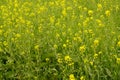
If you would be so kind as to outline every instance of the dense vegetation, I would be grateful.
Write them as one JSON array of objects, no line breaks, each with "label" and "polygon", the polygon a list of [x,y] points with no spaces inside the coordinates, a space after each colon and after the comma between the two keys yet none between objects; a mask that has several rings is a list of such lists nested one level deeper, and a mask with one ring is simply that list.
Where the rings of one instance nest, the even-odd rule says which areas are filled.
[{"label": "dense vegetation", "polygon": [[0,80],[119,80],[120,78],[120,4],[120,0],[0,0]]}]

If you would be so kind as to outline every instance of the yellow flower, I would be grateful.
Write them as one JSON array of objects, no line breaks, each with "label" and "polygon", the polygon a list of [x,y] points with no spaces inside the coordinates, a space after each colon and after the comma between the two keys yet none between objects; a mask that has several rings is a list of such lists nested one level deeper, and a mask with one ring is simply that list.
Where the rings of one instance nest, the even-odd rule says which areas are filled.
[{"label": "yellow flower", "polygon": [[17,38],[21,37],[21,35],[17,33],[16,36]]},{"label": "yellow flower", "polygon": [[60,34],[56,33],[56,37],[59,38],[60,36]]},{"label": "yellow flower", "polygon": [[50,23],[54,24],[53,23],[55,22],[55,18],[56,17],[52,16],[50,18]]},{"label": "yellow flower", "polygon": [[116,61],[119,65],[120,63],[120,58],[117,58]]},{"label": "yellow flower", "polygon": [[78,41],[81,42],[82,42],[82,39],[79,37],[77,37]]},{"label": "yellow flower", "polygon": [[113,55],[114,58],[117,58],[117,55]]},{"label": "yellow flower", "polygon": [[100,19],[96,19],[96,22],[100,24],[101,22],[101,20]]},{"label": "yellow flower", "polygon": [[37,13],[39,14],[47,10],[48,9],[44,6],[40,6],[40,9],[39,7],[37,11],[39,11]]},{"label": "yellow flower", "polygon": [[69,80],[75,80],[74,74],[70,74],[69,76]]},{"label": "yellow flower", "polygon": [[67,10],[72,10],[72,7],[67,7]]},{"label": "yellow flower", "polygon": [[60,4],[62,7],[65,7],[65,0],[62,0]]},{"label": "yellow flower", "polygon": [[74,62],[70,62],[68,65],[70,66],[74,65]]},{"label": "yellow flower", "polygon": [[64,16],[68,15],[67,14],[65,7],[62,11],[62,15]]},{"label": "yellow flower", "polygon": [[85,80],[85,76],[81,76],[80,79],[81,80]]},{"label": "yellow flower", "polygon": [[56,49],[59,47],[55,44],[54,47]]},{"label": "yellow flower", "polygon": [[35,49],[39,50],[37,49],[39,49],[39,45],[35,45],[34,48]]},{"label": "yellow flower", "polygon": [[25,19],[22,18],[24,17],[19,17],[18,23],[19,22],[23,24],[25,23]]},{"label": "yellow flower", "polygon": [[120,47],[120,40],[117,44],[118,47]]},{"label": "yellow flower", "polygon": [[6,42],[5,40],[3,43],[4,46],[7,46],[8,44],[7,40]]},{"label": "yellow flower", "polygon": [[94,32],[92,31],[94,30],[90,29],[87,31],[91,34]]},{"label": "yellow flower", "polygon": [[35,12],[34,14],[33,12],[29,14],[30,17],[34,17],[35,16]]},{"label": "yellow flower", "polygon": [[66,62],[71,61],[71,57],[68,55],[64,57],[65,61],[68,61]]},{"label": "yellow flower", "polygon": [[104,25],[100,19],[96,19],[96,21],[100,27],[103,27]]},{"label": "yellow flower", "polygon": [[87,35],[88,31],[89,30],[84,30],[84,34],[85,32]]},{"label": "yellow flower", "polygon": [[89,16],[93,15],[93,10],[89,10],[88,13]]},{"label": "yellow flower", "polygon": [[80,46],[79,50],[82,52],[84,52],[86,49],[85,45],[81,45],[83,46]]},{"label": "yellow flower", "polygon": [[18,5],[16,2],[14,5],[17,9]]},{"label": "yellow flower", "polygon": [[106,16],[110,16],[110,11],[108,10],[106,10],[105,13]]},{"label": "yellow flower", "polygon": [[69,43],[69,40],[66,40],[67,43]]},{"label": "yellow flower", "polygon": [[83,19],[84,16],[82,15],[80,15],[80,19]]},{"label": "yellow flower", "polygon": [[78,23],[78,26],[81,26],[81,23]]},{"label": "yellow flower", "polygon": [[93,17],[90,17],[90,20],[93,20]]},{"label": "yellow flower", "polygon": [[50,59],[48,58],[47,58],[45,59],[47,63]]},{"label": "yellow flower", "polygon": [[82,8],[82,6],[78,6],[78,9],[81,10]]},{"label": "yellow flower", "polygon": [[83,63],[87,63],[88,61],[88,59],[86,57],[83,61],[85,62]]},{"label": "yellow flower", "polygon": [[66,48],[68,46],[65,44],[63,44],[63,47]]},{"label": "yellow flower", "polygon": [[86,11],[87,11],[87,7],[84,7],[83,10]]},{"label": "yellow flower", "polygon": [[90,61],[90,65],[94,66],[93,65],[93,61]]},{"label": "yellow flower", "polygon": [[87,26],[88,22],[86,19],[84,22],[83,20],[83,26]]},{"label": "yellow flower", "polygon": [[62,59],[60,58],[58,58],[57,61],[58,63],[62,63]]},{"label": "yellow flower", "polygon": [[23,51],[22,50],[21,55],[24,55],[26,53]]},{"label": "yellow flower", "polygon": [[73,37],[73,40],[76,41],[77,39],[77,37]]},{"label": "yellow flower", "polygon": [[99,12],[102,8],[102,5],[98,3],[97,5],[97,9]]},{"label": "yellow flower", "polygon": [[89,22],[90,20],[89,16],[88,18],[87,16],[86,21]]},{"label": "yellow flower", "polygon": [[99,44],[99,40],[95,39],[97,40],[94,40],[94,47],[97,47]]},{"label": "yellow flower", "polygon": [[42,26],[38,27],[38,31],[41,32],[42,32],[42,27],[40,27]]},{"label": "yellow flower", "polygon": [[96,59],[98,56],[99,55],[95,53],[94,55],[94,59]]},{"label": "yellow flower", "polygon": [[99,51],[98,54],[102,54],[102,51]]},{"label": "yellow flower", "polygon": [[3,30],[0,29],[0,35],[2,35],[3,31]]},{"label": "yellow flower", "polygon": [[49,6],[54,6],[54,2],[49,2]]}]

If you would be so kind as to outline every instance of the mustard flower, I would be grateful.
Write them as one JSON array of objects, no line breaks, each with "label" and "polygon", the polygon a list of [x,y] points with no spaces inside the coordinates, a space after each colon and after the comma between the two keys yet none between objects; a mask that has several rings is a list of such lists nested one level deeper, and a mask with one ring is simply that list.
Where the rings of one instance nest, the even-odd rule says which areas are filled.
[{"label": "mustard flower", "polygon": [[50,18],[50,23],[54,24],[53,23],[55,22],[55,18],[56,17],[52,16]]},{"label": "mustard flower", "polygon": [[62,11],[62,15],[64,16],[68,15],[67,14],[65,7]]},{"label": "mustard flower", "polygon": [[54,43],[54,48],[57,49],[59,47],[55,44]]},{"label": "mustard flower", "polygon": [[98,11],[102,10],[102,6],[99,2],[97,5],[97,9]]},{"label": "mustard flower", "polygon": [[120,47],[120,40],[117,44],[118,47]]},{"label": "mustard flower", "polygon": [[70,66],[74,65],[74,62],[71,61],[68,65]]},{"label": "mustard flower", "polygon": [[80,79],[81,80],[85,80],[85,76],[81,76]]},{"label": "mustard flower", "polygon": [[86,11],[87,11],[87,7],[84,7],[83,10]]},{"label": "mustard flower", "polygon": [[90,61],[90,65],[93,66],[93,61]]},{"label": "mustard flower", "polygon": [[98,55],[96,52],[94,55],[94,59],[95,59],[99,56]]},{"label": "mustard flower", "polygon": [[2,35],[3,31],[4,30],[0,29],[0,35]]},{"label": "mustard flower", "polygon": [[88,15],[91,16],[93,15],[93,10],[88,10]]},{"label": "mustard flower", "polygon": [[3,45],[6,46],[8,45],[8,42],[7,41],[3,41]]},{"label": "mustard flower", "polygon": [[34,48],[34,49],[38,50],[39,49],[39,45],[35,45]]},{"label": "mustard flower", "polygon": [[17,38],[21,37],[21,35],[17,33],[16,36]]},{"label": "mustard flower", "polygon": [[45,59],[47,63],[50,59],[48,58],[47,58]]},{"label": "mustard flower", "polygon": [[110,11],[108,10],[106,10],[105,13],[106,16],[110,16]]},{"label": "mustard flower", "polygon": [[94,40],[94,47],[97,47],[99,44],[99,40],[95,39],[97,40]]},{"label": "mustard flower", "polygon": [[69,76],[69,80],[75,80],[74,74],[70,74]]},{"label": "mustard flower", "polygon": [[89,62],[88,61],[87,57],[86,59],[85,57],[83,61],[85,62],[83,63],[85,63]]},{"label": "mustard flower", "polygon": [[84,52],[86,50],[86,46],[85,45],[81,45],[83,46],[80,46],[79,51]]},{"label": "mustard flower", "polygon": [[58,63],[62,63],[63,62],[61,58],[58,58],[57,61]]},{"label": "mustard flower", "polygon": [[68,46],[65,44],[63,44],[63,47],[66,48]]},{"label": "mustard flower", "polygon": [[116,61],[119,65],[120,63],[120,58],[117,58]]},{"label": "mustard flower", "polygon": [[71,57],[68,55],[67,54],[64,58],[64,60],[68,62],[69,61],[71,61]]}]

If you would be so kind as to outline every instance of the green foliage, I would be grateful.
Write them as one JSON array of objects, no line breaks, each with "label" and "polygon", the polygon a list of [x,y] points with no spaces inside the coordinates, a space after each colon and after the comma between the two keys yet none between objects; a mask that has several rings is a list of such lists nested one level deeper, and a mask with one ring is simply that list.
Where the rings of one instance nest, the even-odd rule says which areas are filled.
[{"label": "green foliage", "polygon": [[119,16],[120,10],[120,1],[118,0],[61,0],[1,0],[0,3],[0,80],[116,80],[120,79],[120,14]]}]

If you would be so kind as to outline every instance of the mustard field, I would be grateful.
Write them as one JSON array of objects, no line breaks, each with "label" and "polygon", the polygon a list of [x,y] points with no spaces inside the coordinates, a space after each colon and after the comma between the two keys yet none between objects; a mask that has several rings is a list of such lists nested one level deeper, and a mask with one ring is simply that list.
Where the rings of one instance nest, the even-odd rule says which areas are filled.
[{"label": "mustard field", "polygon": [[0,80],[120,80],[120,0],[0,0]]}]

